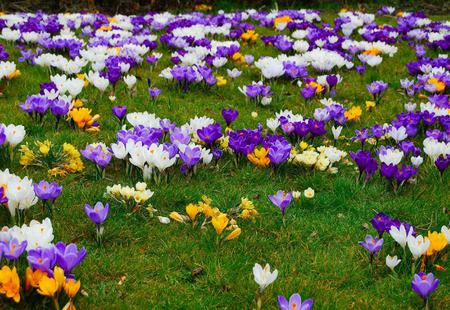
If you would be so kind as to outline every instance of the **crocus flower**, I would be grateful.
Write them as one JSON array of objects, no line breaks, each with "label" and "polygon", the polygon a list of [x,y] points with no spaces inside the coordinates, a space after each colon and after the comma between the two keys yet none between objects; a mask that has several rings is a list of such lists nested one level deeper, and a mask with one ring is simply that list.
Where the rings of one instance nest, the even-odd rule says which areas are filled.
[{"label": "crocus flower", "polygon": [[51,272],[56,263],[56,255],[55,250],[53,246],[47,248],[39,247],[28,251],[27,259],[31,267],[36,270],[37,269],[51,274]]},{"label": "crocus flower", "polygon": [[407,238],[413,234],[413,228],[410,226],[407,233],[406,228],[404,224],[401,224],[398,229],[394,224],[390,228],[389,233],[394,240],[395,240],[404,250],[407,243]]},{"label": "crocus flower", "polygon": [[386,258],[386,263],[387,267],[394,271],[394,269],[401,261],[401,259],[398,259],[396,255],[392,257],[393,256],[387,255]]},{"label": "crocus flower", "polygon": [[66,246],[63,242],[58,242],[55,246],[57,260],[57,264],[63,269],[65,274],[69,275],[73,269],[77,267],[84,259],[87,253],[86,249],[83,247],[78,250],[76,245],[72,243]]},{"label": "crocus flower", "polygon": [[292,193],[290,192],[285,192],[280,190],[274,195],[269,195],[268,197],[271,202],[281,210],[283,219],[285,215],[285,211],[292,201]]},{"label": "crocus flower", "polygon": [[222,116],[226,123],[228,127],[229,127],[232,122],[238,117],[239,113],[237,110],[231,109],[223,109],[221,113],[222,113]]},{"label": "crocus flower", "polygon": [[370,178],[377,169],[378,168],[378,164],[376,160],[372,157],[371,153],[368,151],[359,150],[357,153],[351,152],[349,153],[351,158],[355,161],[358,167],[360,174],[359,178],[361,178],[361,176],[364,172],[366,175],[366,181]]},{"label": "crocus flower", "polygon": [[278,305],[280,310],[307,310],[311,309],[313,305],[313,301],[312,299],[308,299],[302,302],[301,297],[298,293],[292,294],[288,301],[285,296],[279,295],[278,298]]},{"label": "crocus flower", "polygon": [[112,109],[112,111],[113,115],[117,117],[117,118],[120,122],[122,125],[125,116],[127,113],[127,107],[125,106],[114,106]]},{"label": "crocus flower", "polygon": [[209,145],[214,144],[214,142],[222,136],[222,129],[220,125],[221,124],[216,123],[214,124],[209,125],[197,130],[197,134],[200,139],[204,142]]},{"label": "crocus flower", "polygon": [[372,226],[376,229],[378,233],[380,238],[382,237],[383,233],[389,231],[391,227],[392,219],[384,213],[381,212],[377,214],[371,220],[371,222]]},{"label": "crocus flower", "polygon": [[40,181],[42,182],[32,184],[34,185],[34,190],[39,199],[44,200],[42,201],[53,200],[53,201],[56,199],[61,195],[62,191],[62,186],[59,185],[55,182],[50,183],[44,180]]},{"label": "crocus flower", "polygon": [[86,214],[94,224],[99,225],[100,225],[105,221],[107,216],[109,212],[109,205],[107,202],[104,206],[102,202],[98,202],[93,206],[95,207],[91,207],[89,204],[85,204],[85,205],[84,209]]},{"label": "crocus flower", "polygon": [[27,241],[25,240],[21,242],[19,242],[15,237],[8,242],[1,242],[0,245],[0,252],[3,252],[3,256],[8,259],[11,260],[17,260],[20,256],[25,250],[27,246]]},{"label": "crocus flower", "polygon": [[435,278],[433,274],[431,273],[426,274],[422,272],[419,273],[414,275],[414,277],[411,283],[411,286],[414,292],[420,296],[424,301],[426,303],[429,295],[433,292],[435,291],[439,284],[439,279]]},{"label": "crocus flower", "polygon": [[372,237],[371,235],[367,235],[364,241],[358,242],[358,244],[365,248],[368,252],[369,250],[370,255],[373,256],[375,255],[380,251],[383,244],[383,240],[382,238],[380,239],[376,237]]},{"label": "crocus flower", "polygon": [[102,225],[103,223],[106,219],[108,215],[109,211],[109,205],[107,202],[104,206],[102,202],[98,202],[93,206],[95,207],[91,207],[89,204],[85,204],[85,205],[84,209],[86,214],[95,225],[96,223],[96,235],[97,243],[101,245],[103,233],[103,229]]},{"label": "crocus flower", "polygon": [[183,152],[179,151],[181,152],[179,154],[181,159],[187,167],[187,168],[191,168],[197,164],[200,161],[201,157],[201,149],[198,147],[194,147],[186,146]]},{"label": "crocus flower", "polygon": [[271,272],[269,263],[268,265],[267,263],[264,268],[260,265],[261,264],[256,263],[253,268],[253,273],[255,282],[260,286],[260,292],[262,293],[265,289],[268,286],[275,281],[278,275],[278,270],[273,270],[275,271]]}]

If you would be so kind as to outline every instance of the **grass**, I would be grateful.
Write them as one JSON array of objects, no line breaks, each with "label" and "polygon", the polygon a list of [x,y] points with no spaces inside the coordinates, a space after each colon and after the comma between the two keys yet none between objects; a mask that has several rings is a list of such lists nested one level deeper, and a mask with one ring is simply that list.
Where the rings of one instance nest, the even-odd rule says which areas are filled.
[{"label": "grass", "polygon": [[[85,173],[57,179],[65,188],[52,217],[56,241],[74,242],[87,248],[88,256],[75,272],[88,296],[78,295],[76,302],[78,309],[252,309],[257,288],[251,271],[255,262],[266,263],[279,270],[279,277],[264,293],[264,307],[276,309],[277,294],[289,295],[298,291],[304,298],[313,298],[317,309],[419,309],[422,304],[409,285],[412,277],[407,265],[402,263],[396,274],[389,273],[383,259],[394,247],[393,240],[388,236],[373,271],[369,268],[367,256],[357,243],[368,233],[375,234],[374,229],[364,227],[377,211],[381,211],[415,225],[423,235],[428,229],[437,230],[449,221],[448,213],[448,174],[441,181],[437,171],[428,163],[422,168],[416,185],[404,187],[397,195],[377,175],[364,187],[356,183],[357,174],[352,167],[341,166],[336,176],[285,165],[275,176],[244,162],[236,169],[229,155],[221,160],[218,168],[202,168],[191,180],[177,172],[167,185],[148,184],[155,194],[151,202],[162,216],[172,211],[182,211],[188,203],[198,201],[203,193],[211,198],[215,206],[222,210],[235,206],[243,196],[253,200],[260,214],[255,222],[241,222],[242,234],[238,239],[216,246],[214,232],[193,230],[191,226],[177,223],[162,225],[144,211],[129,215],[121,206],[114,205],[105,226],[106,232],[104,247],[98,248],[95,243],[94,227],[83,211],[84,204],[102,201],[106,186],[117,183],[132,184],[119,169],[107,168],[107,179],[93,181],[94,167],[88,162]],[[153,73],[144,65],[135,72],[139,77],[137,97],[129,97],[122,82],[116,90],[117,104],[127,105],[130,112],[147,110],[182,124],[192,117],[206,115],[221,122],[220,112],[223,107],[235,107],[240,113],[235,128],[253,127],[283,108],[309,116],[320,103],[314,102],[307,105],[300,99],[298,87],[287,81],[279,80],[270,82],[275,97],[270,107],[258,107],[246,101],[237,88],[260,78],[255,68],[244,69],[242,77],[222,88],[202,89],[194,86],[188,93],[180,93],[156,75],[169,64],[168,50],[158,47],[165,55]],[[64,125],[55,133],[52,121],[47,121],[42,127],[33,123],[17,105],[29,95],[38,92],[39,84],[49,80],[47,70],[19,63],[22,76],[13,81],[0,101],[0,122],[26,125],[27,133],[26,142],[48,139],[55,143],[69,142],[81,149],[88,143],[102,141],[108,144],[115,141],[117,126],[111,115],[111,104],[107,96],[90,87],[81,92],[88,106],[101,115],[101,132],[97,135],[75,131]],[[405,64],[415,58],[413,51],[401,43],[398,52],[393,58],[386,58],[378,68],[370,69],[362,78],[354,72],[342,73],[344,80],[338,88],[335,100],[347,106],[364,105],[369,96],[364,85],[380,78],[391,85],[383,101],[372,113],[364,112],[360,122],[345,126],[343,134],[350,137],[355,129],[387,121],[403,109],[405,98],[397,91],[399,79],[408,76]],[[317,192],[314,199],[301,201],[287,210],[287,225],[283,228],[279,210],[268,202],[267,196],[279,190],[302,190],[310,186]],[[433,271],[442,282],[430,301],[434,309],[444,309],[450,302],[449,273]],[[17,156],[11,171],[22,176],[28,175],[35,180],[49,179],[45,170],[21,169]],[[263,55],[276,55],[277,51],[259,41],[256,46],[244,46],[244,53],[252,53],[256,59]],[[156,106],[149,105],[146,77],[151,77],[155,85],[164,92]],[[41,303],[40,299],[32,299],[21,306],[30,309],[47,309],[51,302]],[[4,208],[0,213],[0,225],[7,225],[10,217]],[[42,219],[36,207],[31,209],[29,218]],[[0,299],[1,308],[14,308],[11,302]],[[200,266],[204,271],[194,279],[190,273]],[[342,143],[338,146],[348,151],[358,146]],[[325,12],[324,19],[330,22],[337,15]],[[8,46],[12,59],[17,60],[18,53]],[[251,111],[258,111],[258,118],[252,119]],[[394,22],[389,17],[378,22]],[[258,28],[259,33],[271,32]],[[441,264],[448,267],[446,259]]]}]

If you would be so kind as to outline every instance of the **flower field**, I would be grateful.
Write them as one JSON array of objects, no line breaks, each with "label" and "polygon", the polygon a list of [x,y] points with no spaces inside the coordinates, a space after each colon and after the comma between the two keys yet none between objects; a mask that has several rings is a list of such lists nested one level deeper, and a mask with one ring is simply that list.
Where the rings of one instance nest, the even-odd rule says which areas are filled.
[{"label": "flower field", "polygon": [[345,8],[339,11],[300,9],[253,9],[224,12],[203,4],[186,13],[154,12],[132,16],[95,13],[0,13],[0,227],[0,309],[447,309],[450,302],[449,250],[450,164],[450,30],[449,15],[436,16],[385,6],[368,13]]}]

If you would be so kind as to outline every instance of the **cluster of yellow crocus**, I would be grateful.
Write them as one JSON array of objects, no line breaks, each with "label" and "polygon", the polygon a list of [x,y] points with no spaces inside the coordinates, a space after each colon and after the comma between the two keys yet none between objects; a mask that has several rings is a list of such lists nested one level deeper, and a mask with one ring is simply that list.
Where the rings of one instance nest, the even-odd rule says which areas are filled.
[{"label": "cluster of yellow crocus", "polygon": [[[80,281],[76,281],[73,279],[66,279],[63,269],[56,266],[53,271],[53,277],[49,277],[47,273],[38,269],[33,271],[29,266],[26,270],[25,277],[25,291],[35,288],[40,295],[52,298],[57,306],[58,303],[58,295],[63,289],[69,300],[64,309],[75,309],[73,303],[73,299],[77,294],[81,285]],[[20,279],[16,267],[3,266],[0,270],[0,293],[13,300],[17,303],[19,303],[21,298],[20,293]]]},{"label": "cluster of yellow crocus", "polygon": [[241,198],[241,202],[239,205],[239,209],[242,210],[240,213],[239,217],[243,219],[254,219],[254,215],[255,217],[258,213],[255,206],[252,201],[245,197],[243,197]]},{"label": "cluster of yellow crocus", "polygon": [[291,150],[290,158],[290,162],[294,164],[312,168],[319,171],[326,171],[333,174],[338,172],[338,168],[333,166],[334,163],[343,160],[347,155],[347,153],[338,149],[333,146],[320,146],[316,148],[302,141],[299,145],[299,148],[295,147]]},{"label": "cluster of yellow crocus", "polygon": [[67,279],[62,268],[56,266],[53,271],[53,277],[49,277],[47,273],[38,269],[34,271],[29,266],[26,271],[26,290],[29,290],[34,287],[40,295],[47,297],[52,298],[56,307],[59,308],[59,295],[64,289],[65,295],[70,299],[64,308],[65,309],[76,309],[73,303],[73,299],[77,294],[81,286],[81,282],[73,279]]},{"label": "cluster of yellow crocus", "polygon": [[355,121],[359,120],[362,114],[362,110],[360,106],[354,106],[352,107],[344,113],[344,116],[350,121]]},{"label": "cluster of yellow crocus", "polygon": [[48,174],[52,176],[64,176],[68,173],[73,173],[80,172],[84,169],[84,165],[81,159],[81,155],[77,149],[72,145],[68,143],[64,143],[62,147],[53,144],[48,140],[42,142],[38,140],[35,144],[37,148],[36,150],[32,150],[29,146],[25,144],[20,147],[21,158],[20,158],[19,163],[25,167],[30,166],[46,166],[48,169]]},{"label": "cluster of yellow crocus", "polygon": [[[194,227],[199,221],[203,220],[202,227],[211,224],[219,237],[223,236],[224,231],[231,231],[226,237],[222,238],[227,241],[237,238],[241,233],[241,229],[238,225],[236,219],[232,216],[226,213],[221,212],[218,208],[212,206],[212,200],[206,196],[202,196],[202,200],[196,204],[192,203],[188,204],[185,209],[187,215],[183,215],[175,211],[171,212],[169,216],[173,220],[184,223],[185,222],[191,221]],[[239,206],[240,212],[237,213],[237,217],[247,219],[257,214],[255,207],[251,201],[246,198],[242,198]]]}]

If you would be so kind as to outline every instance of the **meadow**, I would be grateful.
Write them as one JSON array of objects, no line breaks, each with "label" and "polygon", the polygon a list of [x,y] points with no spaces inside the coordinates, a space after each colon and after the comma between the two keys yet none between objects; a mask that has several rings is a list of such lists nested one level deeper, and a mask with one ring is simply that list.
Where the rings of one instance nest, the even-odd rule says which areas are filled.
[{"label": "meadow", "polygon": [[[96,178],[95,166],[83,157],[84,171],[63,176],[49,176],[45,168],[21,165],[18,146],[12,161],[4,168],[21,177],[56,182],[63,187],[61,196],[56,200],[51,217],[55,242],[74,243],[87,249],[86,259],[75,269],[76,279],[81,281],[81,290],[73,301],[78,309],[255,309],[258,288],[251,271],[256,262],[278,270],[278,277],[262,294],[263,309],[276,309],[278,304],[277,296],[298,293],[305,299],[313,299],[315,309],[420,309],[424,303],[411,288],[412,275],[409,255],[393,272],[386,267],[385,258],[388,254],[404,254],[387,232],[384,236],[384,244],[371,265],[366,251],[358,244],[367,234],[378,235],[369,221],[379,212],[412,224],[417,234],[426,236],[429,231],[438,231],[449,222],[449,172],[441,174],[423,153],[424,161],[413,180],[395,191],[377,171],[367,183],[358,182],[358,167],[349,156],[339,164],[337,174],[285,163],[275,169],[257,167],[244,158],[235,165],[233,154],[225,152],[217,163],[199,167],[194,175],[185,175],[177,169],[172,170],[166,182],[145,181],[154,194],[142,207],[131,209],[105,196],[106,187],[118,184],[133,186],[141,180],[139,174],[127,176],[120,161],[113,158],[103,178]],[[9,81],[0,98],[0,123],[24,125],[27,134],[21,144],[35,145],[36,141],[50,140],[53,146],[69,142],[82,151],[89,143],[102,142],[108,145],[117,141],[118,122],[111,112],[112,106],[127,106],[128,113],[147,111],[182,125],[195,116],[206,116],[227,127],[221,116],[222,108],[239,110],[239,116],[232,124],[231,129],[256,128],[285,109],[311,118],[316,108],[324,107],[318,95],[307,101],[300,95],[301,89],[294,80],[284,77],[263,80],[273,94],[269,105],[263,106],[248,99],[238,88],[261,79],[261,71],[254,65],[229,61],[222,67],[213,69],[215,74],[225,77],[227,83],[221,87],[192,84],[186,93],[160,76],[162,69],[171,66],[173,48],[159,43],[154,51],[163,55],[153,67],[144,61],[129,71],[138,78],[133,91],[122,81],[102,92],[90,84],[76,97],[99,116],[99,132],[86,132],[62,120],[57,131],[53,117],[47,115],[43,123],[33,120],[18,105],[40,90],[39,85],[50,80],[49,68],[18,61],[21,54],[15,42],[0,40],[9,54],[9,60],[15,62],[21,75]],[[386,55],[378,66],[369,67],[363,75],[353,69],[333,68],[331,72],[343,77],[332,99],[347,108],[360,105],[362,113],[359,119],[344,124],[340,139],[335,142],[336,147],[347,152],[360,150],[361,144],[350,140],[359,129],[389,122],[398,114],[405,111],[404,104],[409,101],[426,102],[425,96],[406,97],[399,80],[410,77],[406,64],[416,60],[416,53],[407,40],[394,43],[398,50],[392,57]],[[160,223],[157,216],[169,217],[172,210],[184,215],[187,204],[199,202],[204,194],[210,198],[213,206],[225,212],[239,205],[242,197],[250,198],[259,213],[250,220],[237,220],[242,231],[237,239],[219,242],[212,226],[202,229],[188,221],[180,223],[172,219],[169,224]],[[426,266],[441,282],[428,300],[432,309],[445,309],[450,302],[448,247]],[[240,41],[240,53],[253,55],[256,61],[264,56],[277,57],[281,51],[260,39],[264,35],[289,34],[289,29],[279,31],[249,19],[259,37],[255,42]],[[84,206],[98,201],[110,204],[110,212],[105,222],[102,244],[96,243],[95,226],[85,214]],[[283,220],[279,210],[267,197],[281,190],[302,192],[308,188],[314,189],[314,198],[293,199]],[[49,309],[53,302],[35,293],[23,294],[20,304],[0,295],[0,308]],[[366,85],[381,79],[389,85],[380,102],[369,111],[365,102],[373,100]],[[44,219],[39,203],[26,210],[25,222]],[[330,124],[326,134],[307,143],[316,146],[334,143]],[[376,15],[375,23],[397,26],[398,16]],[[0,225],[13,226],[8,208],[0,208]],[[325,22],[333,25],[338,12],[322,11],[320,26]],[[154,103],[149,96],[148,80],[162,92]],[[237,79],[228,78],[226,70],[235,67],[243,72]],[[434,58],[447,52],[427,47],[427,57]],[[448,21],[449,16],[427,16],[434,21]],[[312,78],[326,73],[319,73],[309,66],[308,73]],[[167,29],[152,31],[159,39]],[[376,146],[367,144],[366,148],[375,154]],[[225,39],[219,34],[209,37],[220,41]],[[356,30],[351,38],[363,40]],[[426,134],[419,132],[419,137],[419,147]],[[16,263],[27,265],[26,257]],[[157,211],[148,211],[149,205]]]}]

